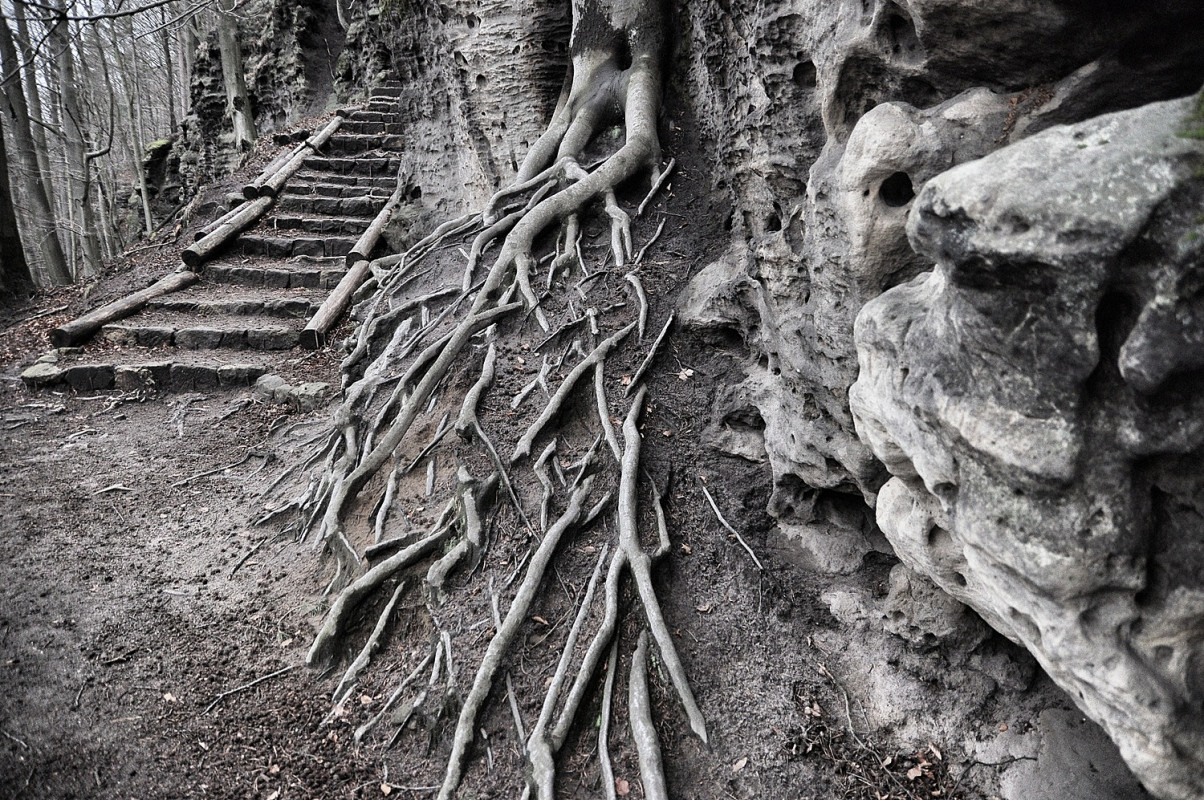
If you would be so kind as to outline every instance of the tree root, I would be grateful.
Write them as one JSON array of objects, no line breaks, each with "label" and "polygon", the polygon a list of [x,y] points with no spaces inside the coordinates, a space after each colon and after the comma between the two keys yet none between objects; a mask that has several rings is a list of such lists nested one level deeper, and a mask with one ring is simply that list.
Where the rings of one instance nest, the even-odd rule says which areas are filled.
[{"label": "tree root", "polygon": [[592,478],[586,478],[572,493],[566,511],[548,531],[532,558],[512,604],[484,654],[470,690],[463,703],[454,736],[446,774],[438,796],[439,800],[449,800],[461,781],[465,757],[474,735],[476,718],[485,700],[502,659],[519,632],[520,626],[527,616],[545,572],[561,536],[576,523],[582,513],[582,505],[592,486]]},{"label": "tree root", "polygon": [[671,312],[662,329],[653,343],[647,355],[633,376],[631,381],[627,388],[626,393],[628,395],[639,386],[644,375],[652,363],[663,340],[673,324],[675,317],[675,312]]},{"label": "tree root", "polygon": [[348,668],[333,692],[332,702],[340,705],[350,693],[359,674],[368,664],[372,656],[379,647],[380,641],[389,619],[396,604],[405,587],[405,581],[400,581],[385,608],[381,613],[372,632],[359,653]]},{"label": "tree root", "polygon": [[590,368],[600,369],[607,354],[635,328],[635,323],[631,323],[601,343],[584,359],[575,366],[566,377],[541,414],[519,440],[511,457],[511,464],[529,455],[532,444],[542,430],[561,409],[568,396],[582,375]]},{"label": "tree root", "polygon": [[538,800],[554,800],[555,753],[548,735],[548,727],[552,722],[552,716],[567,674],[569,664],[578,638],[592,603],[599,578],[609,550],[608,546],[603,548],[590,580],[567,638],[544,700],[539,717],[526,744],[527,755],[532,768],[532,783]]},{"label": "tree root", "polygon": [[651,702],[648,689],[647,672],[648,630],[641,632],[633,659],[629,681],[629,716],[638,758],[644,797],[650,800],[668,800],[659,741],[652,721]]},{"label": "tree root", "polygon": [[450,533],[452,525],[442,517],[431,534],[373,567],[345,588],[332,605],[306,657],[307,666],[323,665],[329,662],[337,641],[348,623],[350,615],[369,593],[396,572],[413,564],[442,544]]},{"label": "tree root", "polygon": [[651,576],[651,557],[640,548],[636,527],[637,511],[636,489],[641,441],[637,425],[647,389],[641,388],[635,398],[624,425],[625,446],[619,494],[619,514],[620,546],[626,555],[652,633],[661,652],[661,656],[695,733],[705,744],[707,740],[705,721],[694,697],[668,628],[664,621]]}]

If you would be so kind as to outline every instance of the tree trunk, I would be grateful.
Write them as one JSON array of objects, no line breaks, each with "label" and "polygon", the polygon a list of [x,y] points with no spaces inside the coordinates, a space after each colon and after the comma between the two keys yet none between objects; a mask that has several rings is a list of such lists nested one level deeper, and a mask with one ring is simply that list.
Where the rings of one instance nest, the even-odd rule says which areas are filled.
[{"label": "tree trunk", "polygon": [[[33,281],[24,254],[19,233],[16,226],[16,220],[8,176],[8,160],[4,140],[4,127],[0,116],[0,303],[26,295],[33,289]],[[0,26],[7,25],[2,20]]]},{"label": "tree trunk", "polygon": [[257,133],[243,69],[237,19],[219,3],[218,8],[218,36],[227,101],[227,114],[232,120],[236,147],[241,152],[249,151],[257,137]]},{"label": "tree trunk", "polygon": [[[35,229],[33,235],[47,275],[54,285],[71,284],[71,275],[58,237],[55,216],[49,204],[50,194],[44,183],[45,175],[38,162],[36,145],[30,127],[30,120],[18,68],[19,61],[11,34],[4,16],[0,12],[0,83],[2,83],[6,117],[10,120],[14,146],[14,161],[17,167],[17,178],[23,185],[22,195],[28,204]],[[36,94],[37,87],[33,85],[31,94]]]},{"label": "tree trunk", "polygon": [[171,38],[171,33],[167,25],[167,16],[166,7],[161,7],[160,12],[160,43],[162,50],[164,75],[166,82],[166,93],[168,105],[168,130],[173,133],[178,127],[178,121],[176,100],[177,86],[172,55]]},{"label": "tree trunk", "polygon": [[[128,141],[132,159],[132,165],[137,177],[146,236],[150,236],[154,231],[154,227],[145,168],[145,145],[142,133],[141,90],[139,77],[134,71],[134,66],[115,36],[111,46],[116,54],[119,77],[126,102],[126,119],[130,133]],[[133,41],[134,33],[132,18],[127,17],[124,21],[126,41]],[[104,72],[111,100],[114,94],[107,67]],[[97,46],[99,50],[100,41],[97,35]]]},{"label": "tree trunk", "polygon": [[[17,0],[16,7],[18,11],[16,18],[18,43],[22,57],[30,126],[48,207],[53,208],[55,199],[50,153],[44,127],[44,117],[35,59],[37,54],[29,34],[26,18],[27,12],[25,3]],[[61,243],[58,248],[61,254]]]},{"label": "tree trunk", "polygon": [[87,156],[87,140],[84,128],[83,110],[78,99],[75,60],[65,8],[64,0],[57,0],[58,16],[51,28],[49,39],[51,52],[55,53],[59,75],[63,138],[66,153],[71,217],[83,262],[76,267],[76,277],[93,275],[99,270],[101,259],[99,243],[96,233],[95,214],[90,201],[90,166]]}]

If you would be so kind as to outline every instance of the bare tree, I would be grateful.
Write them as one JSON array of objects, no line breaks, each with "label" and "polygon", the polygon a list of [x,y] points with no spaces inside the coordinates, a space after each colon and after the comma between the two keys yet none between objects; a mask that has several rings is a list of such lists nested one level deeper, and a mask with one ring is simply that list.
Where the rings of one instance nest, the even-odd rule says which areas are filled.
[{"label": "bare tree", "polygon": [[218,36],[227,101],[227,113],[233,124],[236,148],[242,151],[249,149],[257,137],[257,133],[244,73],[237,19],[233,12],[238,4],[232,0],[218,3]]},{"label": "bare tree", "polygon": [[0,117],[0,302],[5,302],[29,293],[33,288],[33,283],[17,228],[8,175],[8,159],[4,141],[4,126]]},{"label": "bare tree", "polygon": [[[4,111],[9,121],[14,144],[15,175],[23,185],[21,195],[30,210],[30,223],[41,261],[51,282],[58,285],[71,283],[71,276],[57,233],[56,218],[50,206],[51,193],[47,188],[48,170],[43,168],[42,163],[49,164],[48,156],[38,159],[38,147],[31,130],[29,113],[21,83],[20,63],[6,18],[0,12],[0,85],[3,89]],[[27,88],[31,96],[37,95],[36,83]],[[41,143],[44,150],[45,142],[44,136]]]}]

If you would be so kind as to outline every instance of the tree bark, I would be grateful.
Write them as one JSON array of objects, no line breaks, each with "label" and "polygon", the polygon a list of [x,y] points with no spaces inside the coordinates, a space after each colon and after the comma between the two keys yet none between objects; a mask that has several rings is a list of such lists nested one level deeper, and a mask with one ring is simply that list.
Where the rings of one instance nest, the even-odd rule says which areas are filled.
[{"label": "tree bark", "polygon": [[[56,285],[71,284],[71,277],[57,232],[56,218],[49,204],[51,196],[44,183],[46,176],[38,163],[37,148],[30,126],[30,119],[18,68],[19,60],[7,22],[0,12],[0,81],[3,87],[5,117],[10,121],[14,147],[13,159],[17,167],[16,174],[23,185],[22,195],[31,212],[34,238],[49,280]],[[31,87],[31,94],[37,94],[37,85]]]},{"label": "tree bark", "polygon": [[219,3],[218,8],[218,35],[224,81],[227,98],[227,114],[232,119],[236,147],[241,151],[249,150],[253,145],[257,135],[254,119],[244,73],[237,21],[233,15]]},{"label": "tree bark", "polygon": [[[4,127],[0,116],[0,303],[26,295],[33,289],[33,283],[17,228],[8,175],[8,160],[4,140]],[[7,25],[2,20],[0,26]]]},{"label": "tree bark", "polygon": [[75,271],[76,277],[94,275],[99,269],[101,262],[100,246],[96,231],[95,214],[90,197],[90,166],[87,156],[87,139],[84,128],[83,110],[78,100],[74,50],[72,45],[64,0],[56,0],[57,16],[52,25],[49,37],[50,49],[56,56],[59,75],[63,138],[67,161],[71,221],[74,225],[82,263],[77,263]]},{"label": "tree bark", "polygon": [[[36,52],[31,40],[26,19],[28,12],[25,3],[20,0],[16,0],[16,9],[17,39],[24,65],[24,79],[31,132],[48,207],[54,208],[55,197],[50,155],[44,125],[45,117],[43,112],[41,95],[36,66]],[[58,248],[61,254],[61,242]]]}]

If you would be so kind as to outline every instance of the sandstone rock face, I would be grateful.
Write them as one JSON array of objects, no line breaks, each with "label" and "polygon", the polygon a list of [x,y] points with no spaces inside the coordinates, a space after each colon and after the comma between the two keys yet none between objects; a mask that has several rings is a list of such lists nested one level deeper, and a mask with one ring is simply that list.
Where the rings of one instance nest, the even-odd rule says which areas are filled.
[{"label": "sandstone rock face", "polygon": [[761,440],[776,483],[770,508],[788,533],[816,555],[816,566],[845,572],[856,568],[861,556],[875,548],[873,523],[857,510],[873,503],[886,474],[855,431],[846,394],[858,372],[851,323],[867,301],[929,267],[908,246],[903,228],[913,197],[930,177],[1049,126],[1195,92],[1204,74],[1204,53],[1195,42],[1204,14],[1198,3],[1176,0],[1153,11],[1067,0],[992,2],[985,0],[867,0],[839,3],[787,0],[767,9],[748,2],[687,3],[678,10],[682,66],[690,107],[715,153],[717,185],[731,195],[733,248],[719,260],[738,265],[739,278],[713,285],[700,277],[690,302],[709,311],[696,319],[686,310],[684,322],[700,329],[729,332],[718,343],[748,352],[747,378],[723,397],[716,416],[729,421],[719,437],[736,452],[747,453],[751,439]]},{"label": "sandstone rock face", "polygon": [[930,180],[913,204],[906,228],[913,248],[937,267],[871,300],[859,314],[855,334],[861,373],[849,396],[858,432],[893,476],[876,495],[876,519],[900,559],[1035,654],[1048,673],[1109,733],[1140,780],[1162,798],[1204,797],[1204,474],[1204,300],[1204,142],[1186,135],[1203,97],[1148,106],[1050,130]]}]

